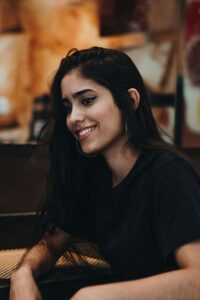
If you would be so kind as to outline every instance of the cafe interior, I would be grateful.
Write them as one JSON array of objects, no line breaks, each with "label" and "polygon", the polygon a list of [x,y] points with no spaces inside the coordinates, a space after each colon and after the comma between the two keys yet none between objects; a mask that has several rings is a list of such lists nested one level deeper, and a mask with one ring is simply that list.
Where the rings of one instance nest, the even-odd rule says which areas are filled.
[{"label": "cafe interior", "polygon": [[[170,143],[174,144],[188,156],[196,168],[200,173],[200,8],[200,0],[42,0],[0,0],[0,172],[0,300],[8,299],[9,289],[9,279],[12,273],[17,267],[27,248],[31,246],[36,218],[36,213],[44,201],[46,189],[45,176],[45,164],[42,153],[38,152],[37,137],[49,114],[49,90],[51,81],[61,59],[73,48],[82,49],[94,46],[120,49],[129,55],[134,61],[143,77],[151,103],[153,114],[162,132],[163,138]],[[110,268],[95,249],[89,249],[86,242],[77,240],[77,244],[82,254],[93,267],[89,273],[81,264],[74,269],[72,260],[67,261],[61,257],[52,271],[39,279],[38,283],[44,299],[65,299],[82,286],[92,284],[107,282],[112,275]]]}]

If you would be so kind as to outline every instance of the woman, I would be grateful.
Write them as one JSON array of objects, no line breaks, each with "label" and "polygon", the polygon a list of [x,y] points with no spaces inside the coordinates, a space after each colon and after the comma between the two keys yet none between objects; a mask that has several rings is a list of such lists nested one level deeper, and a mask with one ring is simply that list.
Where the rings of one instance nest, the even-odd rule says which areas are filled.
[{"label": "woman", "polygon": [[[110,263],[116,277],[116,282],[98,286],[86,287],[78,291],[72,298],[74,300],[105,299],[163,299],[200,299],[200,187],[198,177],[188,162],[177,154],[174,149],[162,140],[152,115],[142,78],[132,60],[125,54],[117,50],[95,47],[88,49],[70,52],[62,61],[52,83],[51,91],[52,101],[52,119],[49,124],[51,173],[52,183],[47,208],[49,218],[56,228],[52,231],[47,231],[42,240],[27,253],[20,268],[12,275],[10,299],[41,299],[39,292],[34,279],[51,268],[59,256],[64,252],[74,236],[86,239],[97,244],[105,258]],[[26,289],[22,288],[26,283]]]}]

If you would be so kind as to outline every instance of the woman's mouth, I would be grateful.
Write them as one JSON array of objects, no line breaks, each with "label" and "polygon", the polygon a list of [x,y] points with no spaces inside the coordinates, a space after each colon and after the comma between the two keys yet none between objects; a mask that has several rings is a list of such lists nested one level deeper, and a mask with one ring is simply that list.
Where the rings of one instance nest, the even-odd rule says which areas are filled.
[{"label": "woman's mouth", "polygon": [[79,140],[82,140],[88,137],[95,128],[97,126],[92,125],[94,126],[87,127],[76,132],[77,136],[78,136]]}]

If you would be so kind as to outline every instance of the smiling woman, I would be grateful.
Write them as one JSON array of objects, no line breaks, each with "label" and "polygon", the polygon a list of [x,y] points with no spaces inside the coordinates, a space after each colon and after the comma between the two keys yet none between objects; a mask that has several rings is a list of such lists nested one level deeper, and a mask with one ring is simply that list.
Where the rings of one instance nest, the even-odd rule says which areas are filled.
[{"label": "smiling woman", "polygon": [[96,47],[83,50],[73,50],[62,60],[53,80],[51,88],[52,108],[52,117],[43,133],[48,137],[50,167],[47,199],[43,214],[46,225],[46,231],[41,241],[28,252],[19,268],[11,279],[11,299],[42,299],[34,279],[51,268],[56,259],[73,243],[74,236],[96,244],[113,269],[115,283],[83,288],[72,297],[73,300],[84,299],[106,300],[153,299],[193,300],[200,295],[200,187],[199,178],[189,162],[170,145],[163,141],[153,117],[141,75],[132,60],[121,51]]},{"label": "smiling woman", "polygon": [[[124,139],[127,138],[127,134],[122,135],[124,128],[123,127],[122,118],[120,110],[116,105],[110,91],[106,88],[96,83],[95,81],[84,78],[77,70],[75,70],[66,75],[62,80],[61,84],[62,94],[67,112],[66,119],[66,123],[67,127],[77,140],[79,142],[83,152],[87,154],[100,153],[105,155],[105,151],[109,149],[109,152],[114,151],[115,145],[119,148],[119,144],[124,145]],[[110,116],[112,116],[112,122],[110,122]]]}]

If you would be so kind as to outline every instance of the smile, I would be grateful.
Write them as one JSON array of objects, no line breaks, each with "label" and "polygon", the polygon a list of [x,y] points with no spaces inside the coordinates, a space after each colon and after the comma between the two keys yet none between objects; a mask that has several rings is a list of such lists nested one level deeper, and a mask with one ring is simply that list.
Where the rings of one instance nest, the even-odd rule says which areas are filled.
[{"label": "smile", "polygon": [[77,132],[79,139],[82,139],[87,137],[90,133],[90,132],[94,130],[96,126],[92,126],[81,130]]}]

